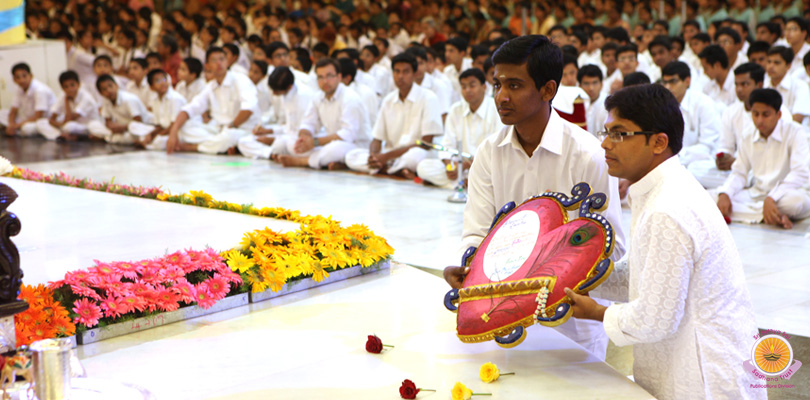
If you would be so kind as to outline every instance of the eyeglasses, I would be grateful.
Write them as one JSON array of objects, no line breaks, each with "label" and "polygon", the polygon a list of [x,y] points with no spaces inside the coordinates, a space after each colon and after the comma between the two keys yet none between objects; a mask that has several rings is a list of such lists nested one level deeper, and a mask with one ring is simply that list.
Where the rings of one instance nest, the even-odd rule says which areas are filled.
[{"label": "eyeglasses", "polygon": [[644,131],[624,132],[603,130],[596,133],[597,137],[600,141],[604,141],[606,137],[610,138],[611,142],[615,143],[619,143],[623,141],[625,136],[644,135],[653,135],[658,132]]}]

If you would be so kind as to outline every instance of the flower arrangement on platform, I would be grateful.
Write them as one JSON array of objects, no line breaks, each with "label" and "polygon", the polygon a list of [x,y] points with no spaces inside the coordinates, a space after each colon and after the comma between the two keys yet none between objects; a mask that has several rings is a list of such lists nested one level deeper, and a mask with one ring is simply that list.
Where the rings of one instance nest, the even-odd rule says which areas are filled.
[{"label": "flower arrangement on platform", "polygon": [[27,310],[14,316],[17,346],[29,345],[35,341],[60,337],[66,337],[74,335],[76,326],[71,322],[68,310],[54,299],[52,290],[43,285],[31,286],[23,284],[20,289],[18,299],[26,301],[29,306]]},{"label": "flower arrangement on platform", "polygon": [[173,311],[183,306],[196,304],[203,308],[209,308],[232,291],[238,291],[243,282],[239,274],[232,272],[217,252],[211,249],[202,251],[186,250],[173,253],[163,257],[133,262],[119,262],[105,263],[97,261],[95,266],[88,269],[68,272],[62,280],[50,283],[49,287],[54,291],[54,297],[70,311],[70,316],[80,330],[141,317],[155,313]]},{"label": "flower arrangement on platform", "polygon": [[329,272],[358,265],[368,267],[391,256],[394,251],[383,238],[377,236],[364,225],[355,224],[345,228],[337,221],[321,216],[301,217],[301,229],[281,234],[267,228],[246,233],[239,247],[224,254],[228,265],[234,271],[239,273],[254,293],[269,289],[277,293],[287,281],[310,277],[318,283],[329,276]]}]

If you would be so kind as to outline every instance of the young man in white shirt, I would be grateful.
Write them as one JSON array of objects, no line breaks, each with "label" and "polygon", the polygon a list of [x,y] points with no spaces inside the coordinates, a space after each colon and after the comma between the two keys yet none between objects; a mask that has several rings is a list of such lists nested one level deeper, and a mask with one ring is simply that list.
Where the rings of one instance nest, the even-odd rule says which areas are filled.
[{"label": "young man in white shirt", "polygon": [[377,120],[372,131],[373,140],[368,148],[351,150],[346,156],[346,165],[353,170],[367,173],[398,174],[410,179],[417,177],[415,173],[418,163],[428,156],[427,151],[416,144],[417,140],[432,142],[433,137],[442,134],[442,123],[436,94],[414,83],[414,78],[418,65],[414,57],[403,52],[392,60],[394,80],[397,90],[387,95],[383,100]]},{"label": "young man in white shirt", "polygon": [[147,81],[147,72],[148,64],[144,58],[135,58],[129,62],[128,76],[130,80],[125,86],[125,90],[137,96],[147,107],[149,109],[152,99],[155,95],[155,92],[151,89],[150,85]]},{"label": "young man in white shirt", "polygon": [[151,99],[152,123],[148,124],[135,121],[129,124],[129,130],[138,137],[138,144],[150,150],[165,150],[171,125],[187,102],[185,98],[174,90],[169,83],[169,75],[161,69],[156,69],[149,72],[147,76],[147,81],[155,96]]},{"label": "young man in white shirt", "polygon": [[577,72],[577,78],[580,87],[585,91],[588,96],[590,101],[590,105],[586,111],[586,123],[588,132],[595,136],[597,132],[601,131],[607,118],[607,112],[604,107],[604,101],[607,95],[602,92],[602,79],[603,77],[601,69],[595,65],[585,65]]},{"label": "young man in white shirt", "polygon": [[390,84],[392,79],[392,73],[377,61],[380,57],[380,53],[378,48],[372,44],[364,47],[360,53],[360,59],[362,62],[362,71],[371,75],[374,79],[375,86],[373,88],[380,97],[385,97],[391,90]]},{"label": "young man in white shirt", "polygon": [[[796,122],[786,122],[781,119],[781,95],[773,89],[757,89],[750,94],[751,113],[756,130],[744,136],[738,150],[738,156],[732,166],[732,173],[717,191],[717,205],[723,215],[733,221],[762,222],[788,229],[793,228],[793,221],[810,217],[810,195],[806,189],[810,175],[810,153],[804,128]],[[749,176],[753,176],[753,183],[749,185]]]},{"label": "young man in white shirt", "polygon": [[[367,112],[357,93],[343,84],[339,62],[335,59],[323,58],[314,66],[321,91],[307,110],[301,123],[297,136],[285,135],[275,140],[274,147],[274,159],[286,167],[309,167],[315,169],[327,168],[331,170],[345,169],[344,159],[349,151],[366,146],[369,142],[370,125]],[[321,134],[322,129],[326,135]]]},{"label": "young man in white shirt", "polygon": [[49,140],[55,140],[60,137],[67,140],[75,140],[78,135],[88,135],[88,126],[90,122],[100,120],[99,107],[92,95],[81,87],[80,77],[76,72],[68,70],[59,75],[59,79],[63,92],[51,108],[49,119],[41,119],[36,122],[39,133]]},{"label": "young man in white shirt", "polygon": [[789,74],[795,73],[797,71],[803,69],[802,61],[805,54],[810,53],[810,44],[807,43],[808,33],[808,21],[801,17],[794,17],[787,20],[785,24],[785,39],[790,47],[794,54],[793,60],[789,66]]},{"label": "young man in white shirt", "polygon": [[[586,182],[597,192],[605,193],[611,199],[602,215],[611,222],[617,239],[611,258],[617,262],[625,252],[617,179],[608,176],[604,155],[597,139],[580,128],[562,119],[551,106],[562,74],[562,52],[543,35],[526,35],[510,40],[498,48],[492,57],[495,67],[495,101],[502,123],[506,125],[499,133],[487,137],[479,147],[470,171],[468,185],[469,195],[464,214],[463,249],[479,246],[485,237],[498,210],[509,202],[520,203],[533,196],[549,191],[569,193],[577,183]],[[571,320],[554,329],[575,341],[600,359],[604,359],[608,341],[600,322]],[[460,288],[467,271],[462,267],[447,267],[444,273],[445,279],[455,288]]]},{"label": "young man in white shirt", "polygon": [[258,107],[261,114],[261,125],[267,124],[275,118],[274,112],[271,101],[272,101],[272,94],[270,91],[268,84],[268,65],[265,61],[259,60],[254,60],[251,64],[248,73],[248,77],[254,84],[257,90],[257,95]]},{"label": "young man in white shirt", "polygon": [[[247,76],[228,71],[225,53],[221,48],[213,47],[207,51],[207,67],[211,71],[213,79],[208,83],[201,93],[188,103],[178,115],[170,130],[166,151],[169,155],[176,151],[202,152],[208,154],[216,154],[228,151],[235,146],[240,138],[249,134],[260,121],[256,88]],[[210,112],[212,120],[206,124],[192,118],[203,115],[206,111]]]},{"label": "young man in white shirt", "polygon": [[767,65],[766,70],[768,75],[765,80],[764,87],[776,89],[782,97],[783,102],[792,113],[794,121],[801,123],[806,117],[810,117],[810,87],[806,84],[789,73],[790,66],[794,58],[793,50],[787,47],[781,46],[774,46],[768,52]]},{"label": "young man in white shirt", "polygon": [[461,90],[458,78],[463,71],[472,67],[472,60],[467,57],[467,53],[468,41],[460,37],[455,37],[445,41],[445,57],[447,64],[443,71],[452,85],[453,93],[452,102],[455,103],[461,99]]},{"label": "young man in white shirt", "polygon": [[[482,71],[474,67],[463,72],[459,78],[464,100],[456,103],[452,106],[445,122],[445,132],[440,142],[443,146],[470,154],[474,157],[480,143],[489,135],[500,131],[503,127],[494,102],[491,98],[486,98],[486,80]],[[440,151],[438,159],[423,159],[417,166],[416,170],[418,177],[437,186],[445,187],[453,185],[457,180],[459,170],[455,164],[451,165],[451,155]],[[473,160],[465,160],[461,163],[463,170],[468,170]]]},{"label": "young man in white shirt", "polygon": [[151,123],[151,116],[145,106],[136,95],[120,89],[112,75],[104,74],[98,77],[96,85],[97,90],[104,97],[101,106],[101,121],[92,121],[88,123],[88,130],[92,136],[103,139],[109,143],[124,144],[134,144],[138,137],[131,132],[129,125],[132,121]]},{"label": "young man in white shirt", "polygon": [[705,74],[710,80],[707,84],[703,86],[703,92],[716,102],[722,104],[723,108],[731,105],[735,103],[737,99],[734,86],[734,67],[731,67],[726,52],[718,45],[710,45],[703,49],[699,55],[700,60]]},{"label": "young man in white shirt", "polygon": [[[760,65],[753,62],[749,62],[741,65],[734,70],[735,89],[737,101],[723,111],[721,119],[721,129],[714,159],[699,160],[690,164],[688,169],[704,187],[710,189],[718,187],[724,183],[731,171],[731,167],[737,156],[737,150],[744,135],[755,129],[751,115],[751,106],[749,99],[752,90],[763,87],[765,71]],[[781,110],[783,121],[792,121],[791,115],[783,103]]]},{"label": "young man in white shirt", "polygon": [[358,69],[356,64],[349,58],[339,56],[337,60],[340,66],[342,83],[347,87],[357,93],[360,97],[364,105],[369,118],[369,127],[373,126],[376,120],[379,109],[380,98],[371,88],[355,80]]},{"label": "young man in white shirt", "polygon": [[[274,124],[266,128],[260,125],[253,129],[253,135],[247,135],[241,138],[238,143],[238,149],[243,156],[254,159],[270,159],[272,154],[289,154],[287,147],[294,144],[298,137],[299,129],[306,114],[317,94],[306,85],[300,85],[295,82],[295,76],[290,67],[281,66],[274,69],[268,78],[269,85],[274,97],[280,98],[279,106],[285,117],[285,124]],[[276,141],[276,139],[289,135],[289,139]]]},{"label": "young man in white shirt", "polygon": [[714,37],[715,41],[725,52],[728,58],[728,64],[731,71],[738,66],[748,61],[747,57],[742,50],[743,45],[742,39],[737,31],[729,27],[717,29]]},{"label": "young man in white shirt", "polygon": [[605,80],[602,91],[607,94],[611,94],[622,88],[624,77],[632,73],[637,71],[639,65],[638,58],[638,50],[634,43],[620,47],[616,52],[617,68],[613,75],[611,75]]},{"label": "young man in white shirt", "polygon": [[617,264],[609,278],[592,293],[619,302],[606,307],[567,287],[564,291],[572,301],[573,320],[602,321],[607,335],[616,346],[633,346],[634,361],[633,374],[635,382],[657,399],[767,399],[767,391],[753,387],[759,380],[741,366],[749,358],[758,331],[742,265],[734,240],[710,197],[678,159],[684,128],[677,99],[659,85],[640,85],[623,89],[606,100],[606,107],[610,112],[602,142],[609,174],[630,181],[629,193],[632,215],[627,262]]},{"label": "young man in white shirt", "polygon": [[17,63],[11,69],[14,82],[18,87],[11,104],[11,108],[0,110],[0,125],[5,126],[5,134],[9,136],[19,134],[25,136],[30,136],[38,133],[37,124],[38,119],[47,119],[50,111],[56,101],[56,96],[49,87],[33,77],[29,65],[25,63]]},{"label": "young man in white shirt", "polygon": [[248,69],[240,63],[240,57],[241,51],[238,45],[234,43],[225,43],[222,47],[226,55],[226,58],[229,65],[229,71],[239,73],[246,75],[248,74]]},{"label": "young man in white shirt", "polygon": [[662,83],[675,97],[679,103],[684,122],[683,147],[680,151],[678,159],[686,166],[697,160],[711,159],[720,131],[720,122],[719,113],[723,110],[718,108],[714,101],[702,92],[690,88],[691,78],[691,73],[687,64],[679,61],[674,61],[662,69]]},{"label": "young man in white shirt", "polygon": [[175,88],[175,90],[185,98],[189,102],[198,94],[203,90],[206,84],[205,80],[202,75],[203,73],[203,67],[201,61],[195,58],[190,57],[185,59],[184,59],[178,69],[178,82]]},{"label": "young man in white shirt", "polygon": [[437,97],[439,101],[440,112],[444,121],[448,113],[451,106],[451,99],[453,95],[453,90],[451,86],[446,84],[444,80],[435,79],[434,77],[427,73],[427,61],[428,57],[427,52],[424,48],[415,46],[405,51],[417,60],[418,67],[415,76],[415,82],[419,85],[433,92]]}]

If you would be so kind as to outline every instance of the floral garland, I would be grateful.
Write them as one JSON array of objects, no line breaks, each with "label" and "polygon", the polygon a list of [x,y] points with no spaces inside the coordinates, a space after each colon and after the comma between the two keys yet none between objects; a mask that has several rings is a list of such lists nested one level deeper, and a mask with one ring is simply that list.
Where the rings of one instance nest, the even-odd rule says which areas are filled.
[{"label": "floral garland", "polygon": [[183,250],[159,258],[134,262],[123,262],[103,263],[96,260],[96,266],[83,270],[68,272],[63,280],[50,283],[48,287],[54,291],[54,298],[71,311],[70,315],[80,330],[136,318],[159,312],[174,311],[184,305],[196,304],[203,308],[209,308],[232,291],[238,291],[243,282],[239,275],[231,271],[217,252],[211,249],[205,251]]},{"label": "floral garland", "polygon": [[14,316],[17,346],[29,345],[34,341],[51,338],[72,336],[75,332],[75,326],[71,321],[68,310],[61,304],[53,299],[53,291],[43,285],[31,286],[23,284],[20,289],[18,299],[26,301],[29,306],[27,310]]},{"label": "floral garland", "polygon": [[253,292],[261,292],[268,288],[275,292],[279,291],[286,282],[310,277],[318,283],[329,276],[329,272],[358,265],[368,267],[391,256],[394,251],[383,238],[377,236],[364,225],[357,224],[344,228],[330,217],[304,217],[300,230],[282,234],[266,228],[246,233],[239,247],[223,254],[232,270],[239,273],[250,286]]}]

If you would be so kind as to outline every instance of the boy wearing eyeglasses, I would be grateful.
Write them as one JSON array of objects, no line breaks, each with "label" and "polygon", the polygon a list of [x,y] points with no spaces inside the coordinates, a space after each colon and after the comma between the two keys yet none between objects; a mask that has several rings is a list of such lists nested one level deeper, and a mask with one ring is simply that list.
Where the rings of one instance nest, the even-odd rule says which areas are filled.
[{"label": "boy wearing eyeglasses", "polygon": [[573,301],[573,316],[577,319],[602,321],[608,336],[617,346],[633,346],[634,362],[633,371],[634,381],[658,399],[766,399],[767,390],[753,388],[758,379],[742,367],[748,358],[758,331],[741,261],[735,244],[721,214],[705,190],[680,162],[678,154],[682,150],[684,126],[677,99],[661,85],[638,85],[623,89],[605,100],[609,116],[601,137],[609,175],[630,181],[629,196],[633,216],[627,263],[617,264],[610,278],[599,289],[606,298],[620,302],[606,307],[566,287],[565,292]]}]

